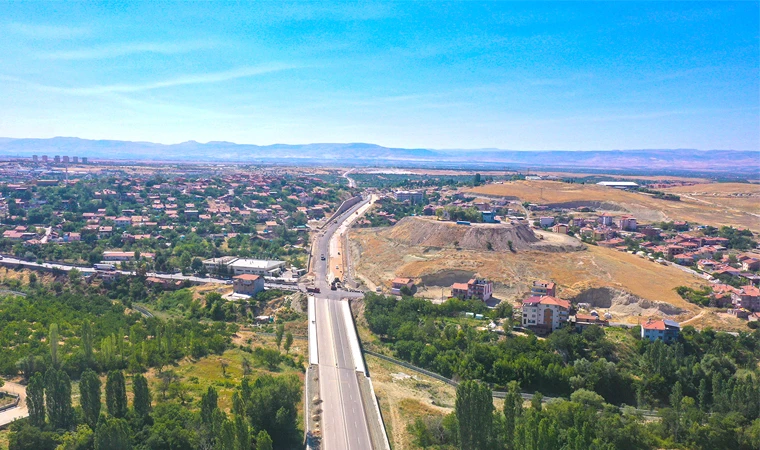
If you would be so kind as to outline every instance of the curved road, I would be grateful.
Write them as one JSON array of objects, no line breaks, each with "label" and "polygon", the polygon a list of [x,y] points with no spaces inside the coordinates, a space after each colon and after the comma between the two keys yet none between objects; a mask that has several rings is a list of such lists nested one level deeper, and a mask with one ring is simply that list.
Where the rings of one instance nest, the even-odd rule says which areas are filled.
[{"label": "curved road", "polygon": [[26,403],[26,387],[17,383],[6,381],[4,385],[0,389],[2,391],[14,394],[19,395],[20,399],[18,407],[13,408],[0,412],[0,427],[3,427],[17,419],[27,417],[28,415],[28,411]]}]

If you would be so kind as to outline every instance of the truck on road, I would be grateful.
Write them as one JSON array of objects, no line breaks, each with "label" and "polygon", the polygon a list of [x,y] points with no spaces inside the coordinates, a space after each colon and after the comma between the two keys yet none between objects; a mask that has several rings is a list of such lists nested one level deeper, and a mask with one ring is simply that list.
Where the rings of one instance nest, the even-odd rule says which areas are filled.
[{"label": "truck on road", "polygon": [[104,271],[114,271],[116,268],[114,264],[104,263],[97,263],[93,265],[94,269]]}]

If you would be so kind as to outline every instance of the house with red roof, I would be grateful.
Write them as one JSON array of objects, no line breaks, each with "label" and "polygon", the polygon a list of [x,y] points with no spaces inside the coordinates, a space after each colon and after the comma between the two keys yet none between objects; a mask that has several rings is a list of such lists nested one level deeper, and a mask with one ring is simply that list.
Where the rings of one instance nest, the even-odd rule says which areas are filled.
[{"label": "house with red roof", "polygon": [[571,305],[569,301],[564,300],[551,296],[532,296],[523,301],[522,308],[522,326],[533,331],[537,334],[545,335],[565,325],[568,321]]},{"label": "house with red roof", "polygon": [[680,333],[680,325],[672,320],[652,320],[651,318],[641,325],[641,339],[647,339],[653,342],[659,339],[665,343],[669,343],[677,339]]},{"label": "house with red roof", "polygon": [[487,301],[491,298],[493,290],[493,282],[483,279],[472,278],[466,283],[454,283],[451,288],[451,296],[466,300],[475,298],[483,301]]},{"label": "house with red roof", "polygon": [[735,290],[732,294],[732,303],[736,309],[743,308],[752,311],[760,311],[760,288],[752,285],[747,285]]}]

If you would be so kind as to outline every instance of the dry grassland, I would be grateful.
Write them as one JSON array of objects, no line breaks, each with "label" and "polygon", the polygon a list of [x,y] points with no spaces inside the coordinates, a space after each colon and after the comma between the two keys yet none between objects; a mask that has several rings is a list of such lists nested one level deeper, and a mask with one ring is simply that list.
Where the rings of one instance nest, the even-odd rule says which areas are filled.
[{"label": "dry grassland", "polygon": [[516,181],[481,186],[471,189],[472,193],[513,198],[540,204],[579,204],[597,202],[613,204],[635,215],[641,221],[684,220],[694,223],[717,226],[725,225],[746,228],[760,232],[760,219],[757,193],[758,185],[736,183],[700,185],[667,189],[676,194],[687,192],[706,192],[719,194],[732,193],[754,194],[755,198],[747,196],[742,197],[725,195],[706,198],[706,195],[683,195],[680,202],[656,199],[648,195],[614,189],[596,185],[571,184],[551,181]]},{"label": "dry grassland", "polygon": [[[495,282],[495,296],[512,301],[521,300],[529,290],[533,281],[539,279],[553,280],[559,287],[559,295],[565,298],[572,298],[591,288],[608,287],[629,293],[646,300],[665,302],[685,311],[681,318],[694,316],[700,308],[685,301],[673,290],[681,285],[697,287],[706,284],[704,280],[673,267],[660,265],[630,254],[596,246],[589,246],[588,250],[564,253],[551,253],[535,251],[516,252],[482,252],[403,245],[388,237],[389,230],[361,229],[352,232],[352,252],[358,274],[374,284],[389,288],[391,279],[398,276],[412,277],[423,283],[428,279],[446,279],[446,273],[478,274]],[[439,283],[435,287],[423,286],[418,295],[434,299],[449,294],[448,284]],[[637,311],[631,308],[632,315]]]}]

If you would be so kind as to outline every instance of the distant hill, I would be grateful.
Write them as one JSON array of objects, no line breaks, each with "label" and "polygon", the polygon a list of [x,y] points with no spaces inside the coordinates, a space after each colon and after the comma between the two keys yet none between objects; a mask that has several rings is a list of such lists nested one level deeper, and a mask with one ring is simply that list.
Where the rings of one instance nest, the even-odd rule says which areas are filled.
[{"label": "distant hill", "polygon": [[391,148],[365,143],[325,143],[294,145],[278,144],[263,146],[216,141],[205,143],[191,141],[171,145],[143,142],[104,140],[91,140],[67,137],[58,137],[47,139],[24,139],[0,138],[0,157],[29,157],[34,154],[84,156],[94,159],[121,160],[260,163],[323,164],[366,166],[373,165],[461,167],[589,169],[602,170],[680,172],[729,172],[756,175],[760,172],[760,152],[721,150],[702,151],[687,149],[621,150],[605,151],[524,151],[489,149],[468,150],[458,149],[443,150]]}]

